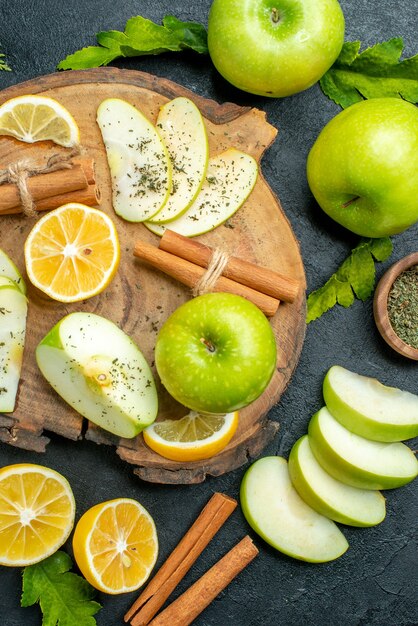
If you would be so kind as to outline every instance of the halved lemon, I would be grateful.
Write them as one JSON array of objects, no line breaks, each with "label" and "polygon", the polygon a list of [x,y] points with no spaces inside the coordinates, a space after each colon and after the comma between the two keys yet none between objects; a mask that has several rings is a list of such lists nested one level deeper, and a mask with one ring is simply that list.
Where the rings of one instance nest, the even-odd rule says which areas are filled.
[{"label": "halved lemon", "polygon": [[146,443],[150,448],[165,458],[177,461],[195,461],[209,458],[220,452],[231,440],[238,426],[238,412],[229,413],[224,415],[206,414],[191,411],[181,419],[172,420],[170,419],[154,423],[143,431],[143,436]]},{"label": "halved lemon", "polygon": [[67,109],[57,101],[49,97],[34,95],[24,95],[7,100],[0,108],[0,135],[8,135],[28,143],[45,140],[51,140],[55,143],[67,147],[71,147],[79,143],[80,138],[77,123]]},{"label": "halved lemon", "polygon": [[120,498],[101,503],[88,510],[81,518],[76,527],[73,538],[74,557],[80,570],[86,579],[97,589],[109,594],[125,593],[138,589],[148,578],[155,564],[158,554],[158,540],[154,521],[146,509],[134,499]]},{"label": "halved lemon", "polygon": [[50,212],[38,221],[30,233],[25,243],[25,258],[27,274],[33,284],[52,298],[61,302],[75,302],[89,298],[103,291],[111,281],[118,267],[120,256],[120,248],[116,228],[111,219],[101,211],[81,204],[71,203]]},{"label": "halved lemon", "polygon": [[75,501],[70,485],[62,475],[46,467],[32,464],[18,464],[5,467],[0,470],[0,564],[8,566],[24,566],[38,562],[53,554],[67,539],[73,527],[75,512]]}]

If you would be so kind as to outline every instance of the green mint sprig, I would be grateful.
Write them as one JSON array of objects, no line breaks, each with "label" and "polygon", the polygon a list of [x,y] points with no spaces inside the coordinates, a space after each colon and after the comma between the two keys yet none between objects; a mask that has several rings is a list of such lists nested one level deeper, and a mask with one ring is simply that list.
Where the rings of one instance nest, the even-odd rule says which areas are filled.
[{"label": "green mint sprig", "polygon": [[165,16],[161,26],[138,15],[127,21],[124,32],[113,30],[98,33],[96,37],[99,46],[89,46],[71,54],[58,64],[57,69],[65,70],[70,69],[81,69],[105,66],[117,58],[159,54],[168,51],[176,52],[188,49],[203,54],[208,54],[206,29],[200,24],[193,22],[184,22],[173,16]]},{"label": "green mint sprig", "polygon": [[351,105],[364,99],[383,97],[398,97],[415,104],[418,103],[418,55],[406,59],[400,60],[404,48],[403,39],[398,37],[385,42],[376,44],[360,53],[361,42],[357,41],[344,43],[341,53],[333,65],[320,80],[320,85],[325,95],[343,108],[347,108]]},{"label": "green mint sprig", "polygon": [[364,301],[372,294],[375,282],[375,261],[385,261],[393,251],[393,246],[389,237],[379,239],[372,239],[363,241],[352,251],[350,255],[324,285],[310,294],[307,300],[307,323],[315,320],[338,303],[347,308],[351,306],[356,298]]}]

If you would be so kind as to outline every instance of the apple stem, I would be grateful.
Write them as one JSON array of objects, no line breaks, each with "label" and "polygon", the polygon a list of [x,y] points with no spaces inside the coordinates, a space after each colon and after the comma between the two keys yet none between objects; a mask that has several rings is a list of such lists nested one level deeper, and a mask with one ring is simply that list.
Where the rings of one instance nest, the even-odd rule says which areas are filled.
[{"label": "apple stem", "polygon": [[217,350],[216,349],[212,342],[202,337],[200,340],[206,347],[207,348],[209,352],[213,353]]},{"label": "apple stem", "polygon": [[357,196],[355,196],[345,203],[341,205],[343,206],[341,207],[345,208],[349,206],[361,197]]},{"label": "apple stem", "polygon": [[273,23],[278,23],[280,20],[280,14],[277,8],[273,7],[271,13],[271,18]]}]

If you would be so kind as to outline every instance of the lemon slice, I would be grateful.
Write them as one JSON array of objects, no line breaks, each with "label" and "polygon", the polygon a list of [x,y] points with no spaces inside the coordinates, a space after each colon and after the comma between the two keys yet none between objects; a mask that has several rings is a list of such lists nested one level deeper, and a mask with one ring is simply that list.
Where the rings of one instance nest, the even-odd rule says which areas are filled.
[{"label": "lemon slice", "polygon": [[120,498],[96,505],[87,511],[78,522],[73,537],[74,556],[78,566],[85,578],[97,589],[109,594],[126,593],[138,589],[148,578],[155,564],[158,554],[158,540],[154,521],[146,509],[137,501],[126,498]]},{"label": "lemon slice", "polygon": [[173,420],[167,420],[154,423],[143,431],[144,440],[150,448],[165,458],[177,461],[196,461],[212,457],[221,451],[231,440],[238,426],[238,412],[229,413],[224,415],[206,414],[191,411],[181,419]]},{"label": "lemon slice", "polygon": [[53,554],[67,539],[73,527],[75,512],[75,503],[71,488],[67,480],[57,472],[42,466],[31,464],[18,464],[5,467],[0,470],[0,564],[8,566],[24,566],[38,562]]},{"label": "lemon slice", "polygon": [[25,95],[13,98],[5,102],[0,108],[0,135],[12,136],[22,141],[29,143],[45,140],[51,140],[55,143],[65,147],[71,147],[79,143],[79,130],[76,122],[68,110],[55,100],[49,97],[34,95]]},{"label": "lemon slice", "polygon": [[81,204],[71,203],[50,212],[37,222],[25,242],[25,259],[28,276],[33,284],[52,298],[61,302],[74,302],[84,300],[103,291],[111,281],[118,267],[120,256],[120,248],[115,226],[110,218],[101,211]]}]

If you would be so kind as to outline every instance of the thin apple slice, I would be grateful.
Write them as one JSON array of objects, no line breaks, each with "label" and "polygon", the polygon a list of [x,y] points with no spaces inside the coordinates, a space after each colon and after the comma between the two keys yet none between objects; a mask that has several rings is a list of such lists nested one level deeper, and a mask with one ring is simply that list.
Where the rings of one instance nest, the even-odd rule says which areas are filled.
[{"label": "thin apple slice", "polygon": [[255,462],[246,472],[241,485],[240,496],[243,513],[251,527],[268,543],[283,553],[298,559],[311,562],[326,562],[336,559],[347,550],[348,544],[344,536],[332,521],[316,512],[301,499],[291,482],[286,461],[280,457],[264,457]]},{"label": "thin apple slice", "polygon": [[156,126],[168,150],[172,165],[172,188],[169,198],[163,207],[150,221],[154,223],[162,223],[169,222],[183,214],[193,202],[200,190],[205,179],[209,157],[209,147],[205,125],[200,111],[190,99],[183,97],[179,97],[170,101],[162,107],[157,119]]},{"label": "thin apple slice", "polygon": [[230,218],[243,204],[251,192],[257,180],[258,168],[257,162],[249,155],[234,148],[230,148],[221,154],[210,159],[205,180],[197,197],[189,209],[178,218],[164,225],[145,222],[146,227],[157,235],[162,236],[166,227],[184,236],[193,237],[212,230]]},{"label": "thin apple slice", "polygon": [[156,129],[144,115],[128,102],[115,98],[105,99],[99,106],[97,113],[97,121],[101,131],[106,150],[112,181],[113,206],[116,213],[127,221],[140,222],[150,218],[160,210],[168,199],[171,189],[171,164],[167,150]]},{"label": "thin apple slice", "polygon": [[14,412],[17,392],[20,378],[22,363],[25,338],[27,310],[27,298],[13,281],[11,285],[5,283],[6,277],[1,277],[3,283],[0,287],[0,412]]},{"label": "thin apple slice", "polygon": [[316,459],[310,448],[308,436],[306,434],[294,444],[289,457],[289,472],[293,485],[303,500],[317,512],[337,522],[353,526],[365,527],[377,525],[384,520],[386,514],[385,499],[380,492],[356,488],[345,484],[335,479],[323,469]]},{"label": "thin apple slice", "polygon": [[413,453],[407,446],[401,443],[387,443],[372,441],[350,432],[333,417],[325,406],[311,418],[308,429],[310,446],[316,458],[323,468],[336,479],[351,486],[371,490],[396,488],[406,484],[413,480],[418,474],[418,462]]},{"label": "thin apple slice", "polygon": [[144,357],[132,339],[113,323],[105,318],[91,313],[75,312],[66,316],[49,332],[36,349],[36,359],[42,373],[58,394],[80,414],[105,429],[121,437],[132,438],[156,419],[158,402],[153,375]]},{"label": "thin apple slice", "polygon": [[4,251],[0,249],[0,276],[5,276],[12,280],[18,287],[25,295],[27,290],[25,282],[22,276],[16,266],[13,262]]},{"label": "thin apple slice", "polygon": [[323,392],[326,405],[331,414],[344,426],[353,433],[376,441],[389,442],[400,441],[418,436],[418,396],[408,392],[381,384],[378,380],[357,374],[339,366],[332,366],[325,377],[323,385]]}]

